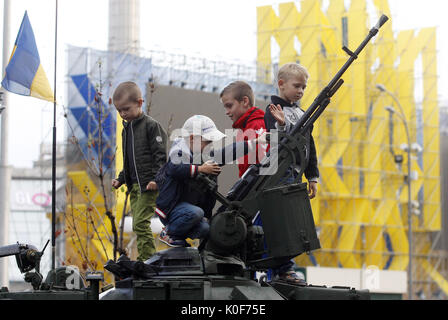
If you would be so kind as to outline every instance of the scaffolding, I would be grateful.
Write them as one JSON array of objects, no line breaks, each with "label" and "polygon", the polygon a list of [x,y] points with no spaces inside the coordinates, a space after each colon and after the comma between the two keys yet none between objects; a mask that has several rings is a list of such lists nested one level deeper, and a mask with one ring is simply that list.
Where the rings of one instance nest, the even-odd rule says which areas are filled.
[{"label": "scaffolding", "polygon": [[[380,92],[375,85],[382,84],[404,107],[404,116],[411,133],[411,141],[419,144],[423,149],[412,155],[413,253],[413,270],[414,298],[439,298],[448,296],[446,253],[441,247],[442,226],[441,222],[439,122],[437,75],[436,30],[432,28],[399,32],[396,38],[392,29],[392,23],[388,22],[377,36],[344,76],[345,83],[314,127],[313,133],[318,151],[321,180],[320,194],[312,203],[322,249],[309,256],[301,256],[295,260],[300,265],[316,265],[324,267],[363,268],[375,266],[383,270],[407,270],[409,260],[406,173],[408,164],[404,156],[403,144],[407,144],[403,122],[386,111],[385,107],[399,108],[391,97]],[[257,74],[260,81],[270,83],[275,75],[272,54],[272,41],[279,45],[279,65],[290,62],[301,63],[309,70],[310,78],[302,105],[306,108],[347,59],[341,48],[344,44],[349,48],[355,47],[365,38],[371,23],[366,0],[351,1],[350,8],[345,8],[344,0],[332,0],[324,12],[320,1],[305,0],[278,4],[278,15],[272,6],[257,7],[258,64],[267,71]],[[391,15],[387,0],[374,0],[374,20],[382,14]],[[414,93],[419,89],[419,96]]]}]

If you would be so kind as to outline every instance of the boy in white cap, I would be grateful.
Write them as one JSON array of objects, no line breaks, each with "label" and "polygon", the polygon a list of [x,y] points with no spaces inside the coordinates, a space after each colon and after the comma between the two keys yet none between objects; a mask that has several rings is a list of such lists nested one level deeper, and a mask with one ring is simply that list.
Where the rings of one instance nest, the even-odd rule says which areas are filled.
[{"label": "boy in white cap", "polygon": [[[180,131],[179,137],[175,139],[169,153],[169,159],[165,166],[160,169],[156,177],[156,181],[159,188],[159,195],[156,200],[156,213],[165,227],[159,236],[160,240],[172,247],[183,247],[188,245],[185,239],[202,239],[208,237],[209,225],[206,219],[210,218],[216,202],[215,196],[210,192],[201,192],[190,186],[189,182],[200,172],[208,175],[215,180],[222,170],[219,164],[223,165],[230,151],[234,156],[237,148],[243,148],[245,154],[255,147],[256,141],[247,141],[243,143],[236,143],[223,149],[216,158],[212,150],[206,153],[214,160],[203,162],[204,149],[213,142],[220,140],[226,136],[217,129],[213,121],[208,117],[201,115],[195,115],[187,120]],[[259,139],[265,139],[265,135]]]}]

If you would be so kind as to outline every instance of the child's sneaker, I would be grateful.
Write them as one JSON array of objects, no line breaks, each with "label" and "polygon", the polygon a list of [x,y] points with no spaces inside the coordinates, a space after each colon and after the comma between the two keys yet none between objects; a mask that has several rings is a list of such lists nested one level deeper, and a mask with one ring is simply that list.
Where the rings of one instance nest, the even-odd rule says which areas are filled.
[{"label": "child's sneaker", "polygon": [[171,247],[185,247],[189,246],[187,242],[184,240],[175,240],[170,237],[166,232],[165,228],[164,227],[159,235],[159,240]]}]

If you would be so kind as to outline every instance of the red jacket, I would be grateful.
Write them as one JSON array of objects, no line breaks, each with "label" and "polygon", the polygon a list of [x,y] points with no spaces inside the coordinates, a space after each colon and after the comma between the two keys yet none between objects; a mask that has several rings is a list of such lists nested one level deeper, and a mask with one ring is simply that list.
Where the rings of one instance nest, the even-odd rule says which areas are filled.
[{"label": "red jacket", "polygon": [[[237,137],[237,141],[253,139],[264,133],[266,130],[264,119],[265,112],[257,107],[252,107],[234,123],[232,127],[235,129],[241,129],[244,135],[239,134]],[[249,159],[255,159],[256,163],[259,163],[261,159],[265,156],[267,150],[263,149],[259,150],[261,146],[257,144],[256,151],[253,151],[238,160],[239,174],[240,178],[244,173],[254,161],[249,162]]]}]

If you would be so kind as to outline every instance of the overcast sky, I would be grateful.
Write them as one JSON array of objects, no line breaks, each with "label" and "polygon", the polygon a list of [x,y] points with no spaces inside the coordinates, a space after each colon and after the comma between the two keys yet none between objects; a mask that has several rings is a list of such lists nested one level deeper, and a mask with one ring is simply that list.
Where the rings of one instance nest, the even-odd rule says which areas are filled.
[{"label": "overcast sky", "polygon": [[[164,51],[190,54],[195,53],[211,59],[236,60],[247,63],[253,63],[256,59],[256,6],[290,1],[247,0],[191,0],[167,0],[161,1],[141,0],[141,45],[147,49],[159,49]],[[88,46],[98,49],[106,49],[108,38],[108,0],[60,0],[59,5],[57,100],[65,104],[65,80],[66,69],[64,61],[66,45]],[[31,167],[39,152],[39,145],[42,141],[51,144],[53,119],[53,105],[30,97],[22,97],[10,94],[9,119],[10,129],[9,158],[10,164],[16,167]],[[438,27],[439,94],[443,100],[447,100],[446,83],[448,44],[448,23],[447,14],[448,0],[389,0],[392,12],[391,22],[395,31],[428,27]],[[54,28],[55,0],[13,0],[12,5],[10,35],[10,45],[12,49],[25,10],[27,10],[35,35],[42,64],[52,86],[54,81]],[[58,140],[63,142],[65,120],[62,115],[62,108],[58,107]],[[3,8],[1,4],[0,13],[3,18]],[[0,26],[2,36],[3,22]]]}]

